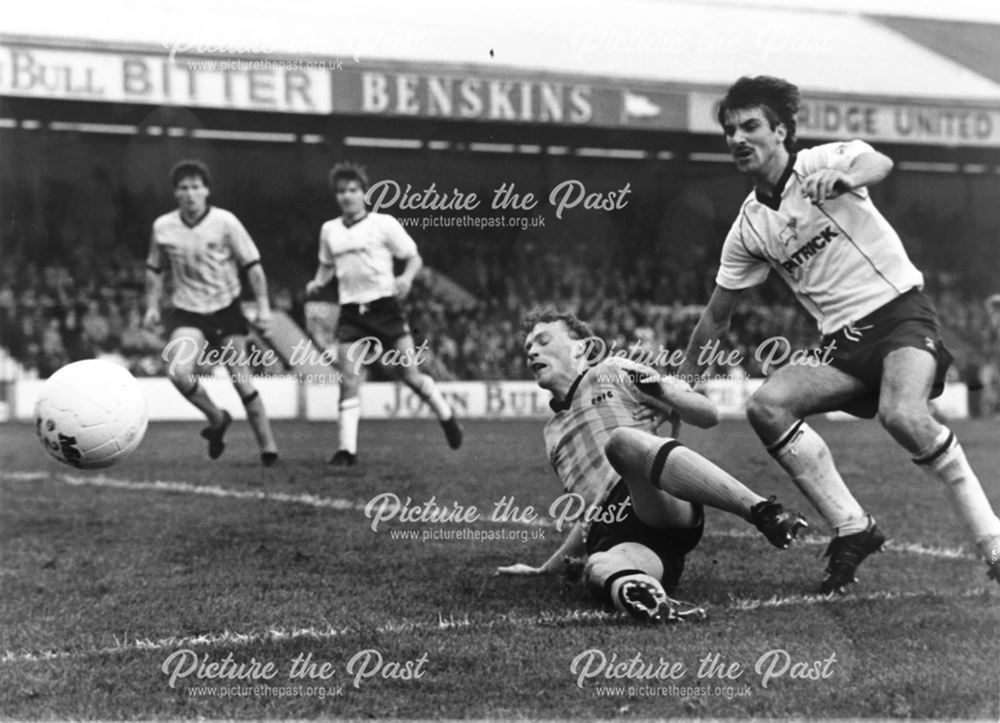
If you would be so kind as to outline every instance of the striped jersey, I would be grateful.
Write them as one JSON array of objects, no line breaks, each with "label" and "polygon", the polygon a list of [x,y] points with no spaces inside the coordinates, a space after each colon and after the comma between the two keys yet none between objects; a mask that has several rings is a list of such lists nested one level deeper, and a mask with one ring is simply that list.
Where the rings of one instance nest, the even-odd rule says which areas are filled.
[{"label": "striped jersey", "polygon": [[368,303],[374,300],[395,295],[395,276],[393,264],[394,259],[409,259],[417,254],[417,247],[414,241],[398,221],[388,214],[369,213],[360,220],[349,226],[345,225],[342,217],[328,221],[322,226],[320,235],[319,260],[322,265],[335,267],[340,303]]},{"label": "striped jersey", "polygon": [[154,221],[147,265],[151,270],[158,272],[169,270],[172,284],[171,300],[174,307],[200,314],[208,314],[225,308],[238,298],[241,291],[239,271],[260,262],[260,256],[257,248],[246,229],[232,212],[210,206],[204,215],[193,225],[188,225],[178,210],[162,215]]},{"label": "striped jersey", "polygon": [[721,263],[716,280],[717,285],[732,291],[757,286],[774,269],[794,292],[803,306],[816,320],[822,334],[830,334],[862,318],[911,289],[923,287],[923,276],[909,260],[898,234],[875,207],[866,188],[858,188],[818,205],[802,194],[804,177],[825,168],[847,171],[854,158],[874,150],[866,143],[857,140],[816,146],[793,155],[771,198],[751,191],[723,244]]},{"label": "striped jersey", "polygon": [[[656,422],[637,418],[648,410],[638,395],[635,372],[623,365],[619,359],[612,358],[590,368],[578,377],[563,402],[552,401],[551,405],[556,414],[545,424],[544,435],[548,456],[566,491],[581,495],[588,505],[601,504],[620,478],[605,456],[605,446],[614,430],[619,427],[630,427],[653,433]],[[672,377],[667,379],[683,386],[682,381]]]}]

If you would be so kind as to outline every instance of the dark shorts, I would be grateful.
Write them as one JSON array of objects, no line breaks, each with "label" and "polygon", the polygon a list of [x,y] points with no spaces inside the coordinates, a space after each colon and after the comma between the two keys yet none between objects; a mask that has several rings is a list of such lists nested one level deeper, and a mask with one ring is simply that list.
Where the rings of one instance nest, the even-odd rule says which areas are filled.
[{"label": "dark shorts", "polygon": [[224,338],[230,336],[246,336],[249,332],[249,326],[242,312],[238,298],[229,306],[209,314],[201,314],[176,308],[168,315],[167,320],[168,333],[172,334],[174,330],[180,327],[193,327],[200,330],[211,347],[220,347]]},{"label": "dark shorts", "polygon": [[389,346],[402,337],[411,333],[410,328],[399,300],[394,297],[385,297],[366,304],[344,304],[340,306],[340,313],[337,330],[337,341],[348,343],[367,337],[376,337],[384,346]]},{"label": "dark shorts", "polygon": [[929,299],[918,289],[912,289],[852,325],[822,339],[824,348],[834,341],[836,345],[831,357],[831,366],[861,381],[866,389],[866,395],[844,406],[842,410],[856,416],[870,418],[877,414],[884,360],[889,353],[901,348],[913,348],[922,349],[933,355],[937,364],[930,398],[935,398],[943,392],[947,371],[953,359],[942,340],[937,315]]},{"label": "dark shorts", "polygon": [[665,571],[661,582],[669,593],[677,586],[684,568],[685,556],[698,545],[704,530],[704,511],[700,505],[694,504],[699,520],[692,528],[657,528],[649,526],[640,520],[632,506],[627,486],[624,481],[619,480],[602,506],[601,512],[608,511],[611,517],[627,503],[627,510],[623,520],[611,522],[594,521],[586,538],[587,555],[606,551],[619,544],[627,542],[639,543],[653,550],[661,560]]}]

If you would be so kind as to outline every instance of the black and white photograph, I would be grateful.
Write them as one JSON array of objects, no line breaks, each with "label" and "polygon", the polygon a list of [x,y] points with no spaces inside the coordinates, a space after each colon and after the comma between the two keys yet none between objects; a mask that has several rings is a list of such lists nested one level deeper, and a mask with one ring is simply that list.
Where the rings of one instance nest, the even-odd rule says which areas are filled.
[{"label": "black and white photograph", "polygon": [[182,0],[155,2],[40,0],[0,12],[0,720],[1000,720],[1000,5],[972,0],[533,0],[482,3],[453,0]]}]

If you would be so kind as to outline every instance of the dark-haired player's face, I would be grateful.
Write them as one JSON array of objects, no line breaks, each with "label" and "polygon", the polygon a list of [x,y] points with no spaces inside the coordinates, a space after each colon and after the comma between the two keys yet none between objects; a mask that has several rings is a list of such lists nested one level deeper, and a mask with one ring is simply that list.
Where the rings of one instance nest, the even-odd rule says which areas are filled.
[{"label": "dark-haired player's face", "polygon": [[766,174],[779,160],[784,161],[784,143],[787,133],[785,126],[779,123],[773,128],[763,109],[759,107],[743,109],[735,109],[726,114],[725,123],[723,128],[727,144],[739,171],[753,175]]},{"label": "dark-haired player's face", "polygon": [[342,212],[347,215],[354,216],[363,214],[365,207],[365,193],[359,181],[351,179],[337,181],[335,194],[336,200]]},{"label": "dark-haired player's face", "polygon": [[181,211],[188,216],[199,216],[205,211],[210,191],[199,175],[184,176],[177,182],[174,192],[175,198]]},{"label": "dark-haired player's face", "polygon": [[582,345],[580,341],[571,337],[565,325],[560,321],[542,322],[535,325],[526,338],[524,346],[528,366],[540,388],[553,391],[561,389],[566,392],[580,373]]}]

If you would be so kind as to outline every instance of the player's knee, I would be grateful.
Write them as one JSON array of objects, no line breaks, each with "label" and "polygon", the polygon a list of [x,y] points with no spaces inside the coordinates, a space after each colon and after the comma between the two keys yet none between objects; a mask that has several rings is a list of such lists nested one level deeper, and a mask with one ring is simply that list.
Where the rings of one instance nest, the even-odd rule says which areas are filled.
[{"label": "player's knee", "polygon": [[630,472],[630,468],[635,459],[641,459],[645,447],[643,433],[638,430],[625,427],[619,427],[613,431],[605,445],[605,454],[609,462],[619,475],[625,476]]},{"label": "player's knee", "polygon": [[747,403],[746,412],[748,419],[755,429],[759,430],[773,427],[780,424],[781,420],[789,413],[787,402],[783,397],[765,387],[761,388],[751,396]]},{"label": "player's knee", "polygon": [[400,379],[408,386],[418,392],[423,391],[425,375],[421,373],[414,367],[402,367],[399,373]]},{"label": "player's knee", "polygon": [[257,392],[256,388],[249,379],[241,376],[236,372],[229,372],[232,374],[231,381],[241,400],[245,400],[256,396]]},{"label": "player's knee", "polygon": [[886,430],[895,436],[900,435],[910,437],[918,436],[920,430],[928,420],[933,420],[925,403],[910,403],[888,402],[883,400],[879,407],[878,416],[880,422]]},{"label": "player's knee", "polygon": [[608,551],[594,553],[589,556],[584,568],[585,579],[592,583],[599,579],[613,567],[615,563],[613,556]]},{"label": "player's knee", "polygon": [[360,386],[360,376],[346,373],[341,375],[340,384],[340,395],[342,399],[347,398],[358,397]]},{"label": "player's knee", "polygon": [[186,389],[192,385],[195,368],[193,363],[173,363],[168,365],[167,371],[167,375],[171,382],[177,387]]},{"label": "player's knee", "polygon": [[584,572],[587,580],[594,585],[602,585],[611,576],[624,570],[637,570],[653,576],[659,579],[663,574],[663,565],[658,555],[651,549],[640,543],[632,542],[618,543],[609,550],[598,552],[590,555],[584,568]]}]

